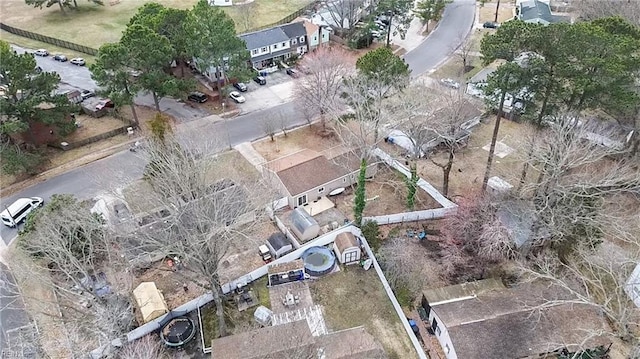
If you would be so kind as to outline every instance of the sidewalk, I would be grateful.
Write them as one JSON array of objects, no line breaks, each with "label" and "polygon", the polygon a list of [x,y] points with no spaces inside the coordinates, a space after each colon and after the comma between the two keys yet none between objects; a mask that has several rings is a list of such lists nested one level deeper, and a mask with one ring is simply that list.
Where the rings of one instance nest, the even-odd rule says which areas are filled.
[{"label": "sidewalk", "polygon": [[[414,49],[420,45],[427,37],[422,34],[425,28],[425,27],[417,16],[414,16],[407,31],[404,39],[401,38],[400,34],[393,35],[393,30],[392,28],[391,40],[391,44],[393,44],[401,47],[403,49],[397,49],[395,52],[401,55],[410,51]],[[386,38],[383,39],[386,41]]]}]

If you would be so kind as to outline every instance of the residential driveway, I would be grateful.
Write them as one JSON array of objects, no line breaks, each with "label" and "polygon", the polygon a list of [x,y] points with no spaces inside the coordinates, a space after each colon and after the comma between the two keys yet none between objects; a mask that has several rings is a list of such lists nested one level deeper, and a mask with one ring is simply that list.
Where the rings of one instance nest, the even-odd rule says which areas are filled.
[{"label": "residential driveway", "polygon": [[241,94],[246,98],[246,102],[238,105],[241,110],[243,115],[280,105],[293,100],[295,85],[296,81],[301,79],[288,76],[283,70],[275,73],[267,75],[267,85],[259,85],[253,81],[247,83],[248,91]]}]

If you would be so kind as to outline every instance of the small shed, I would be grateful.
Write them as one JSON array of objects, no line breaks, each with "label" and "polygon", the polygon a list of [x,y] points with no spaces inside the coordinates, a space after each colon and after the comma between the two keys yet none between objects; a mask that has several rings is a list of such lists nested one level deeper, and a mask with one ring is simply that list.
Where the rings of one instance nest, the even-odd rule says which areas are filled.
[{"label": "small shed", "polygon": [[361,257],[361,252],[359,240],[350,232],[345,232],[337,235],[334,241],[333,245],[333,249],[340,263],[349,265],[350,264],[355,264],[359,262]]},{"label": "small shed", "polygon": [[271,318],[273,314],[273,313],[270,309],[266,307],[261,305],[255,310],[254,315],[254,320],[262,326],[269,326],[271,323]]},{"label": "small shed", "polygon": [[279,232],[271,235],[268,239],[266,244],[270,251],[272,255],[276,258],[278,258],[285,254],[289,253],[293,248],[292,244],[284,233]]},{"label": "small shed", "polygon": [[305,242],[314,238],[318,236],[320,229],[320,227],[316,220],[303,209],[301,208],[296,208],[290,213],[289,219],[291,224],[291,228],[294,233],[301,241]]},{"label": "small shed", "polygon": [[134,289],[133,294],[142,315],[143,322],[147,323],[167,313],[168,309],[163,296],[156,286],[154,282],[143,282]]}]

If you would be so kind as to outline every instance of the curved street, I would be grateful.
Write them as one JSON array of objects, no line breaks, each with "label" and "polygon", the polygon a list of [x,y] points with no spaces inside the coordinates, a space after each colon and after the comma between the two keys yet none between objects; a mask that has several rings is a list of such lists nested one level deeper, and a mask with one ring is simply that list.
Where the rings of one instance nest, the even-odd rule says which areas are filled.
[{"label": "curved street", "polygon": [[[46,180],[8,197],[0,199],[0,206],[4,207],[20,197],[39,196],[46,200],[54,194],[73,194],[81,199],[88,199],[105,192],[112,191],[136,179],[141,177],[145,161],[135,153],[125,150],[106,158]],[[474,22],[475,10],[475,0],[455,0],[446,9],[438,26],[427,38],[414,49],[404,55],[405,60],[409,65],[414,78],[435,68],[442,63],[458,48],[468,35]],[[261,111],[249,113],[229,120],[216,122],[205,127],[209,141],[213,139],[210,135],[216,134],[220,136],[216,150],[219,151],[242,142],[251,141],[265,136],[263,121],[273,116],[281,116],[286,120],[287,128],[296,127],[306,123],[305,119],[298,115],[293,102],[287,102]],[[46,58],[37,57],[38,64],[46,71],[55,71],[61,74],[63,85],[81,89],[92,89],[96,87],[87,68],[73,66]],[[171,99],[164,99],[162,104],[164,110],[177,117],[188,121],[200,116],[182,103]],[[0,231],[0,248],[10,244],[17,235],[17,230],[1,226]],[[25,324],[6,320],[7,316],[3,314],[0,318],[0,325],[3,333]],[[135,101],[147,105],[145,97],[140,95]],[[0,352],[6,344],[3,336],[0,336]],[[0,265],[0,275],[5,270]],[[25,50],[14,46],[19,51]],[[3,313],[8,308],[2,308]]]}]

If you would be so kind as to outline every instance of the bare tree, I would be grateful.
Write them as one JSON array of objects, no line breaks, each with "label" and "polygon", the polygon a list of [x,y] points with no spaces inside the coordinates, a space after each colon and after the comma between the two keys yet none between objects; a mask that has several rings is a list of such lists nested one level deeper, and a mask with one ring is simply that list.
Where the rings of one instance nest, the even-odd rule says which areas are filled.
[{"label": "bare tree", "polygon": [[428,273],[428,269],[415,255],[410,246],[405,243],[406,240],[401,238],[395,238],[383,244],[377,254],[377,258],[381,266],[390,285],[396,292],[405,292],[409,294],[411,301],[416,299],[424,288],[427,283]]},{"label": "bare tree", "polygon": [[117,359],[168,359],[169,357],[164,345],[155,335],[150,334],[125,345],[117,355]]},{"label": "bare tree", "polygon": [[[133,311],[128,295],[129,288],[123,288],[117,283],[111,283],[110,289],[105,289],[109,279],[103,272],[108,270],[127,272],[126,263],[122,263],[113,245],[112,235],[105,226],[102,218],[90,212],[87,205],[77,201],[71,195],[53,196],[49,203],[30,217],[11,257],[11,267],[22,274],[18,284],[26,289],[33,278],[39,278],[40,290],[53,294],[46,297],[47,303],[38,303],[46,316],[53,315],[58,319],[49,322],[67,331],[59,343],[74,356],[81,355],[94,348],[108,344],[114,339],[120,337],[130,330],[134,319]],[[62,309],[64,316],[51,311],[51,306]],[[42,302],[42,298],[26,298],[27,302],[33,304],[35,299]],[[39,312],[38,308],[31,307],[31,312]]]},{"label": "bare tree", "polygon": [[460,59],[462,63],[462,67],[460,75],[462,76],[466,73],[470,71],[472,68],[469,63],[469,62],[474,45],[473,41],[467,38],[465,32],[458,34],[457,40],[461,45],[457,49],[453,49],[456,56]]},{"label": "bare tree", "polygon": [[211,291],[213,295],[218,322],[218,334],[223,337],[227,333],[221,285],[221,264],[237,245],[253,240],[251,233],[264,214],[265,204],[272,200],[271,191],[260,179],[249,176],[231,179],[222,175],[232,172],[218,157],[204,156],[179,143],[177,138],[167,138],[165,142],[149,141],[146,152],[150,161],[146,173],[146,177],[153,190],[148,195],[166,215],[157,222],[152,229],[129,234],[145,248],[178,257],[185,265],[186,273],[191,273],[196,284]]},{"label": "bare tree", "polygon": [[360,18],[360,13],[364,10],[365,0],[329,0],[326,4],[326,8],[330,14],[331,18],[336,25],[338,30],[341,32],[347,29],[353,28]]},{"label": "bare tree", "polygon": [[340,96],[342,92],[342,82],[344,78],[354,73],[355,69],[355,59],[352,54],[338,47],[323,47],[310,54],[308,54],[302,59],[301,64],[307,74],[296,83],[296,93],[300,103],[304,103],[309,110],[313,113],[319,113],[323,131],[327,131],[327,117],[340,112],[341,108]]},{"label": "bare tree", "polygon": [[[525,187],[524,196],[531,196],[534,222],[532,229],[531,247],[540,249],[551,246],[560,252],[568,252],[577,244],[586,240],[597,240],[601,235],[603,223],[599,217],[603,214],[605,199],[617,195],[640,195],[640,171],[634,163],[625,158],[617,159],[624,154],[624,148],[610,145],[600,139],[608,137],[608,130],[601,125],[587,122],[583,124],[579,118],[558,116],[551,124],[540,139],[536,140],[536,148],[529,160],[531,166],[538,174],[537,181]],[[613,214],[606,213],[607,218]]]},{"label": "bare tree", "polygon": [[565,303],[571,303],[584,304],[596,307],[606,316],[613,328],[612,336],[616,336],[626,341],[634,342],[640,333],[640,319],[637,309],[624,290],[629,276],[637,264],[638,258],[631,258],[623,259],[589,245],[579,245],[572,253],[561,260],[556,256],[546,254],[538,256],[529,262],[520,263],[519,268],[525,280],[547,280],[571,294],[571,299],[551,299],[544,302],[539,308]]},{"label": "bare tree", "polygon": [[619,16],[628,20],[631,24],[640,25],[640,3],[636,1],[624,0],[583,0],[575,3],[578,10],[579,16],[582,19],[588,21],[606,17]]}]

